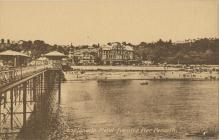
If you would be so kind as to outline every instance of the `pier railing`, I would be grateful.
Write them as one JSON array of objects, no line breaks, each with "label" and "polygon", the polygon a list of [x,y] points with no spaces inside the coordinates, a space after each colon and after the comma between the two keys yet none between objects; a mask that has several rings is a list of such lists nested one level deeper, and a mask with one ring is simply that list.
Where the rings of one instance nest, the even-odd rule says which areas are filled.
[{"label": "pier railing", "polygon": [[54,64],[51,64],[47,65],[43,65],[33,66],[21,67],[13,69],[8,70],[0,71],[0,88],[13,82],[21,79],[30,75],[34,73],[39,72],[46,69],[59,69],[62,67],[59,65]]}]

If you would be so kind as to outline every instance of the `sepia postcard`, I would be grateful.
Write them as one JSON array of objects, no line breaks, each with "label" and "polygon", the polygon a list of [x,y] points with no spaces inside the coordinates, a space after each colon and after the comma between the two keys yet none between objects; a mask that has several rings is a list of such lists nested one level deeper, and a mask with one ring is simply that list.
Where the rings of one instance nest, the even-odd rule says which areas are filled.
[{"label": "sepia postcard", "polygon": [[0,140],[142,140],[175,139],[180,140],[219,139],[219,0],[213,0],[76,0],[0,0]]}]

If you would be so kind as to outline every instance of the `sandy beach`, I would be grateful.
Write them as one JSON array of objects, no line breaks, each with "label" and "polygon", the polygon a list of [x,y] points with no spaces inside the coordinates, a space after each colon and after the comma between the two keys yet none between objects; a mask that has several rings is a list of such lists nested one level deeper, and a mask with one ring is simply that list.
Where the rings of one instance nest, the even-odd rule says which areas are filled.
[{"label": "sandy beach", "polygon": [[82,73],[78,71],[71,71],[67,72],[64,72],[65,78],[67,80],[112,80],[218,80],[219,78],[219,74],[216,72],[195,72],[197,73],[182,71],[160,71],[140,72],[135,71],[131,72],[129,71],[119,72],[99,71],[85,71]]}]

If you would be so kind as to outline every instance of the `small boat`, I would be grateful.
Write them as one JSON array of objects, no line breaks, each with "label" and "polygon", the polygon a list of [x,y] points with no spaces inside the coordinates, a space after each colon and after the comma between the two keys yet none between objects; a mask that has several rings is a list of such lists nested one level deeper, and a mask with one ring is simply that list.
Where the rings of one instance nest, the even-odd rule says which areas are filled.
[{"label": "small boat", "polygon": [[139,84],[143,85],[147,85],[150,84],[146,81]]},{"label": "small boat", "polygon": [[211,131],[207,130],[203,130],[205,131],[202,131],[194,133],[189,133],[185,135],[188,137],[194,137],[192,136],[199,137],[215,137],[216,135],[215,129],[214,131],[210,130]]}]

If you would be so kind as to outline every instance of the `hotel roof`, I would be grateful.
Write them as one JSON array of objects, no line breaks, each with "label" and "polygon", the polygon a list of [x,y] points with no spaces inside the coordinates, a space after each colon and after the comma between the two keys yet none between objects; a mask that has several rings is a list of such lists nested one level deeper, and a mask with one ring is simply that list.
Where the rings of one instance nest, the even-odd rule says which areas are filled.
[{"label": "hotel roof", "polygon": [[101,46],[102,50],[111,50],[112,48],[112,46],[107,45],[103,45]]},{"label": "hotel roof", "polygon": [[[116,47],[116,43],[115,43],[111,45],[103,45],[101,46],[102,50],[110,50],[114,48],[112,47]],[[126,50],[131,51],[133,51],[133,47],[132,47],[128,45],[123,45],[125,46],[121,46]]]},{"label": "hotel roof", "polygon": [[125,49],[129,51],[133,51],[133,47],[132,47],[128,45],[127,46],[126,44]]}]

